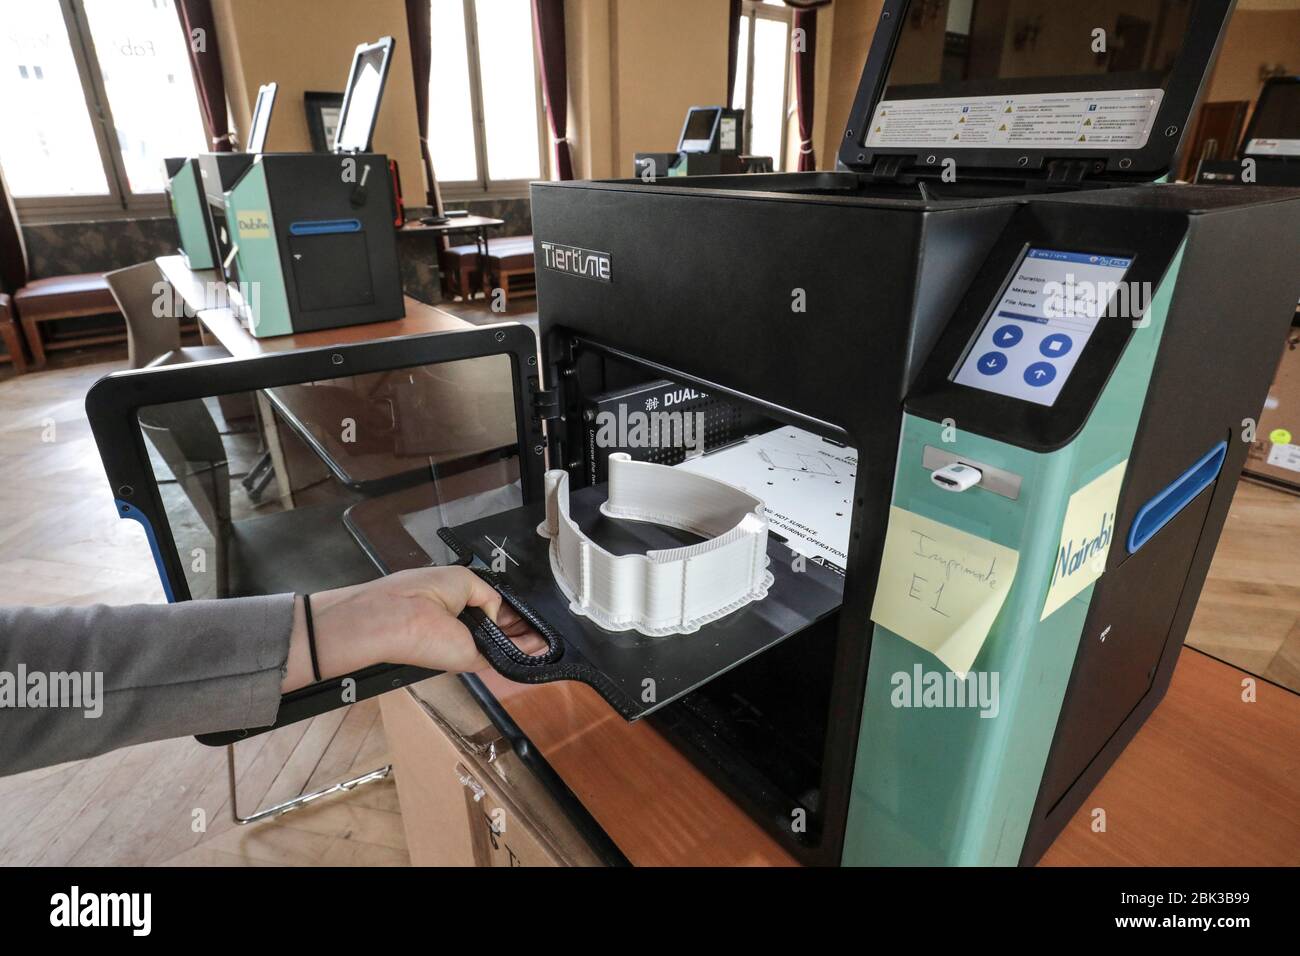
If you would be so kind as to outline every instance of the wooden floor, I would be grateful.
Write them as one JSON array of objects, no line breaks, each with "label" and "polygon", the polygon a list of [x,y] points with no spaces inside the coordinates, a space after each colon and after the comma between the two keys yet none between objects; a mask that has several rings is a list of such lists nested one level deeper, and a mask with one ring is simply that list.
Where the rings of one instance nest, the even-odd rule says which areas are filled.
[{"label": "wooden floor", "polygon": [[1300,866],[1300,696],[1263,681],[1244,686],[1250,677],[1194,650],[1183,649],[1168,694],[1044,856],[1042,866],[1178,866],[1183,867]]},{"label": "wooden floor", "polygon": [[[136,746],[89,760],[0,779],[0,865],[190,864],[373,865],[408,863],[395,786],[391,778],[251,827],[235,827],[230,821],[225,753],[186,738]],[[0,602],[31,605],[160,602],[164,599],[143,531],[135,522],[118,520],[80,398],[96,379],[126,362],[57,369],[0,382]],[[242,814],[385,765],[388,759],[377,702],[370,701],[242,743],[236,748]]]},{"label": "wooden floor", "polygon": [[1234,666],[1300,693],[1300,497],[1244,481],[1239,486],[1186,643]]},{"label": "wooden floor", "polygon": [[[0,864],[404,864],[408,862],[395,788],[390,779],[253,827],[235,828],[229,821],[224,753],[185,739],[133,747],[94,759],[0,779]],[[1284,784],[1300,775],[1296,747],[1278,749],[1276,720],[1284,720],[1280,740],[1294,742],[1300,734],[1296,708],[1264,717],[1239,700],[1241,675],[1188,652],[1174,680],[1191,691],[1162,705],[1045,859],[1046,863],[1257,863],[1261,854],[1294,851],[1300,832],[1299,805]],[[81,397],[97,378],[125,362],[62,368],[0,382],[0,602],[33,605],[156,602],[163,598],[143,532],[136,523],[118,520],[84,414]],[[1212,655],[1284,686],[1300,687],[1300,499],[1250,485],[1242,485],[1188,641]],[[240,810],[246,812],[386,763],[386,746],[375,702],[368,702],[239,745]],[[1160,782],[1206,775],[1206,786],[1170,803],[1151,797],[1141,819],[1115,811]],[[1087,810],[1112,807],[1108,836],[1091,832]],[[1196,736],[1187,732],[1188,724],[1204,706],[1222,709]],[[1207,751],[1229,755],[1205,771]],[[1262,686],[1259,698],[1285,692]]]}]

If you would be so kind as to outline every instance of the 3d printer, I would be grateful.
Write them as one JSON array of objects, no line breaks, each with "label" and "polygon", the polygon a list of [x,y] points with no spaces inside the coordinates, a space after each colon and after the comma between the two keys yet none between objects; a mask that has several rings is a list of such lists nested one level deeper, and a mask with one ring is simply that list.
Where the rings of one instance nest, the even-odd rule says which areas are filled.
[{"label": "3d printer", "polygon": [[[222,263],[221,238],[215,225],[198,157],[188,158],[168,158],[164,162],[167,185],[166,190],[178,232],[181,253],[189,267],[194,270],[218,269]],[[252,161],[252,157],[264,151],[279,84],[269,83],[259,88],[254,107],[246,151],[214,154],[219,157],[217,168],[219,174],[232,184]]]},{"label": "3d printer", "polygon": [[[1198,167],[1196,181],[1200,184],[1257,184],[1269,186],[1300,186],[1300,76],[1272,77],[1266,82],[1258,98],[1237,157],[1230,160],[1203,160]],[[1244,174],[1248,166],[1252,169],[1250,176]]]},{"label": "3d printer", "polygon": [[[697,106],[689,109],[683,124],[676,152],[639,152],[635,154],[633,174],[639,178],[655,178],[659,176],[688,176],[728,174],[747,172],[747,161],[742,155],[746,111],[718,106]],[[772,162],[768,158],[766,171],[770,171]]]},{"label": "3d printer", "polygon": [[[394,229],[394,195],[387,157],[369,151],[392,55],[394,39],[387,37],[358,47],[354,53],[332,153],[266,153],[254,150],[251,140],[249,153],[209,153],[185,162],[173,180],[173,198],[184,249],[192,269],[209,262],[238,290],[235,298],[255,336],[264,337],[400,318],[404,309]],[[253,122],[264,130],[271,109],[260,94]],[[193,193],[194,170],[202,189],[197,200]]]},{"label": "3d printer", "polygon": [[[1241,424],[1260,414],[1279,340],[1294,309],[1298,191],[1152,185],[1169,170],[1233,4],[1228,0],[1166,1],[1145,53],[1110,61],[1091,50],[1095,13],[1041,2],[1040,46],[1013,44],[1010,18],[976,5],[948,25],[967,40],[957,46],[912,25],[905,0],[886,0],[834,172],[534,185],[542,361],[530,329],[516,324],[208,365],[113,374],[93,389],[87,407],[122,515],[143,522],[172,597],[313,590],[400,568],[457,560],[480,568],[549,641],[545,655],[521,659],[484,620],[472,621],[482,651],[501,673],[524,684],[584,680],[626,719],[650,719],[806,863],[1032,864],[1165,694],[1247,451]],[[661,637],[605,629],[572,609],[548,565],[546,466],[566,473],[571,518],[614,555],[681,548],[699,540],[675,527],[615,520],[601,510],[612,452],[720,478],[765,501],[771,520],[767,595],[689,634]],[[248,390],[271,397],[298,443],[325,463],[323,479],[281,484],[276,513],[246,511],[216,470],[239,473],[239,455],[215,426],[211,395]],[[593,416],[664,409],[666,397],[705,421],[703,437],[689,450],[594,439]],[[899,681],[997,674],[995,711],[898,694]],[[280,725],[339,706],[337,680],[285,698]],[[424,676],[404,667],[354,674],[362,698]],[[999,593],[945,614],[943,576]],[[181,559],[206,542],[224,542],[225,577]],[[351,444],[336,437],[342,420],[363,423]],[[259,728],[201,737],[225,744]],[[1087,286],[1067,308],[1053,300]]]}]

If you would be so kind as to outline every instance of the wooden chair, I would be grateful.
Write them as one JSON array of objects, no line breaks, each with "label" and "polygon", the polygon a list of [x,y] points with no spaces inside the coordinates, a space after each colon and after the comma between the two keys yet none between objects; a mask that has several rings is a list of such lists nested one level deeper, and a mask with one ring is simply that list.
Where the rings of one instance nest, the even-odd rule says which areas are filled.
[{"label": "wooden chair", "polygon": [[[482,290],[477,287],[480,275],[479,252],[477,244],[469,243],[441,250],[439,254],[439,264],[443,294],[449,298],[472,298]],[[488,246],[488,263],[481,274],[483,279],[491,283],[490,288],[506,288],[508,298],[509,290],[507,286],[499,284],[492,271],[493,258],[517,256],[526,252],[528,259],[527,269],[521,268],[518,262],[507,268],[505,278],[507,285],[513,277],[532,272],[533,237],[529,235],[489,240]]]},{"label": "wooden chair", "polygon": [[64,349],[121,340],[122,334],[117,332],[80,335],[49,343],[43,340],[41,329],[43,323],[83,317],[119,313],[103,273],[84,273],[31,280],[13,293],[13,300],[32,359],[33,369],[45,368],[47,350]]},{"label": "wooden chair", "polygon": [[[12,196],[5,187],[0,173],[0,240],[6,260],[4,281],[8,286],[2,290],[11,294],[10,307],[18,318],[32,358],[32,366],[37,369],[45,367],[47,346],[41,334],[40,324],[60,320],[118,313],[102,272],[34,278],[29,275],[27,251]],[[100,332],[62,337],[58,342],[48,343],[50,348],[69,348],[109,341],[122,341],[123,332],[114,331],[108,334]],[[10,348],[11,357],[22,350]]]},{"label": "wooden chair", "polygon": [[174,364],[228,358],[231,354],[221,346],[181,346],[181,316],[175,314],[174,305],[179,298],[155,261],[149,261],[107,273],[105,278],[114,299],[125,320],[130,364],[132,368],[142,368],[154,364]]},{"label": "wooden chair", "polygon": [[475,281],[478,274],[478,260],[479,256],[477,244],[469,243],[440,250],[438,257],[442,291],[447,298],[470,298],[480,290],[475,288]]},{"label": "wooden chair", "polygon": [[7,361],[12,364],[17,374],[22,374],[27,371],[27,362],[19,328],[13,316],[11,297],[0,292],[0,342],[4,345],[5,353],[0,355],[0,362]]},{"label": "wooden chair", "polygon": [[[511,295],[536,296],[534,254],[532,236],[500,241],[492,245],[488,258],[489,282],[492,289],[501,289],[508,304]],[[527,286],[520,288],[511,286],[519,280],[526,280]]]}]

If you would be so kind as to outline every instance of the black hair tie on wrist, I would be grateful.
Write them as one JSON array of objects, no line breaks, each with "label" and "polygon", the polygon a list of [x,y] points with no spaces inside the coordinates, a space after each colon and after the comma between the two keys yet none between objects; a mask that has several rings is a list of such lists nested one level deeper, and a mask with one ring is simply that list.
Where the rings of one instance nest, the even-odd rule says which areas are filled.
[{"label": "black hair tie on wrist", "polygon": [[308,648],[315,682],[320,683],[323,679],[319,667],[312,612],[309,594],[304,594],[303,598],[307,635]]}]

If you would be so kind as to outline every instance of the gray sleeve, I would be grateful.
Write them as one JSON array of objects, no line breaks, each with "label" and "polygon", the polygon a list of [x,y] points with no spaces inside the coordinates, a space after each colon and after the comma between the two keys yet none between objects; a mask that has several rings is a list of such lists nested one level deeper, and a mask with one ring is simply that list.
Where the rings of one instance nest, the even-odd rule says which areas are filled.
[{"label": "gray sleeve", "polygon": [[0,608],[0,776],[81,758],[144,741],[270,725],[276,717],[293,622],[294,596],[289,595],[120,607]]}]

